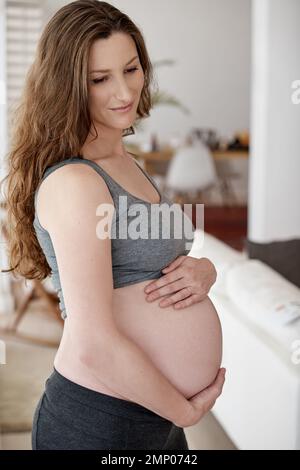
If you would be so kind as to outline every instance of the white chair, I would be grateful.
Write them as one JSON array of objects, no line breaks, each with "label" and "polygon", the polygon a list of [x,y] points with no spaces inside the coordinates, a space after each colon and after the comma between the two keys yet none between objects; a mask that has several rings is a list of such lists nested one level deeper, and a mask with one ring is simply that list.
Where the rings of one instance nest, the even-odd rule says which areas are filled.
[{"label": "white chair", "polygon": [[218,184],[218,177],[213,158],[210,151],[202,142],[198,141],[189,146],[184,146],[178,149],[170,162],[167,172],[164,184],[164,189],[168,195],[178,202],[189,199],[189,201],[195,197],[199,203],[203,198],[203,192],[209,190]]}]

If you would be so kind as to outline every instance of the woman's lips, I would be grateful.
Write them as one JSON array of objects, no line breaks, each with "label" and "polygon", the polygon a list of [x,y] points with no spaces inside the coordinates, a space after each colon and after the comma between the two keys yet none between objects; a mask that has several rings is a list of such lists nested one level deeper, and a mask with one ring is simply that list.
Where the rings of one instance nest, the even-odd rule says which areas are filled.
[{"label": "woman's lips", "polygon": [[131,103],[131,104],[124,108],[114,109],[110,109],[113,111],[124,113],[124,112],[128,112],[130,109],[131,111],[131,109],[133,105],[133,103]]}]

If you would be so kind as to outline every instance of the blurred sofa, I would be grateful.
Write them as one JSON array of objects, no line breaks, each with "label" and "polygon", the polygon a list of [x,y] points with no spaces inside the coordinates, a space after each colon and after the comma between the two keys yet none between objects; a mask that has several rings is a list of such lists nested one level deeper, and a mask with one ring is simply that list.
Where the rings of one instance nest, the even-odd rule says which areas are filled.
[{"label": "blurred sofa", "polygon": [[249,259],[246,252],[238,252],[214,237],[197,229],[193,245],[189,255],[197,257],[207,257],[215,264],[218,274],[217,281],[211,289],[209,295],[219,314],[223,332],[223,364],[227,369],[226,380],[222,394],[218,399],[212,411],[228,435],[239,449],[300,449],[300,289],[259,260]]}]

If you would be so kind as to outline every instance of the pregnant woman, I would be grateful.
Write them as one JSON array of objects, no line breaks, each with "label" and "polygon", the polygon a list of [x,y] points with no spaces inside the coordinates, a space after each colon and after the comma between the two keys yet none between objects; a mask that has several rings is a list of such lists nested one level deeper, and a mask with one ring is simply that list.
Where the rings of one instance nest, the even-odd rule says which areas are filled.
[{"label": "pregnant woman", "polygon": [[[46,25],[38,45],[36,58],[28,73],[22,102],[18,110],[14,137],[8,160],[8,218],[11,234],[8,246],[12,269],[30,279],[51,277],[59,297],[64,326],[62,338],[55,358],[53,372],[47,380],[34,414],[32,436],[32,449],[188,449],[183,428],[197,423],[212,406],[222,390],[225,370],[221,369],[222,339],[220,323],[215,309],[207,294],[215,279],[215,270],[209,260],[188,257],[187,236],[176,238],[174,225],[168,237],[162,236],[168,212],[158,219],[150,217],[151,208],[170,208],[173,203],[160,192],[154,181],[125,149],[121,138],[132,131],[134,122],[148,116],[152,105],[150,88],[152,69],[141,32],[127,16],[108,3],[95,0],[80,0],[68,4],[59,10]],[[138,208],[141,214],[138,225],[132,218]],[[186,216],[181,210],[183,224]]]}]

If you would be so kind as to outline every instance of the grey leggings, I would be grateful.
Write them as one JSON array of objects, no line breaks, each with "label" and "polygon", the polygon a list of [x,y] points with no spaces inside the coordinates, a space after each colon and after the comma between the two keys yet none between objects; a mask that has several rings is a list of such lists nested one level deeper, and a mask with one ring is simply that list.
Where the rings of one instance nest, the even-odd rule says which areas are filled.
[{"label": "grey leggings", "polygon": [[138,404],[97,392],[75,383],[63,376],[55,369],[46,382],[44,392],[37,405],[34,415],[32,433],[32,450],[48,449],[53,450],[59,449],[66,450],[121,450],[125,449],[132,450],[169,450],[173,449],[188,450],[188,446],[183,429],[174,425],[171,421],[165,419],[148,409]]}]

